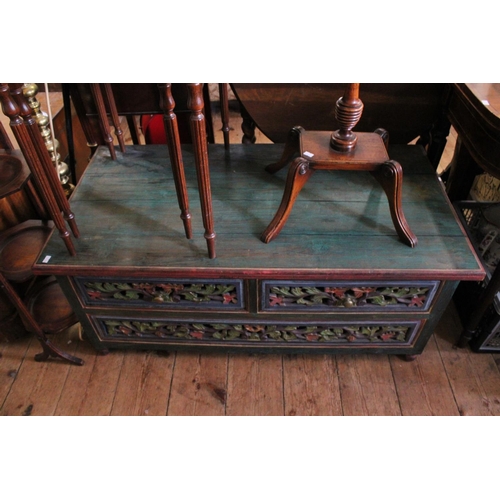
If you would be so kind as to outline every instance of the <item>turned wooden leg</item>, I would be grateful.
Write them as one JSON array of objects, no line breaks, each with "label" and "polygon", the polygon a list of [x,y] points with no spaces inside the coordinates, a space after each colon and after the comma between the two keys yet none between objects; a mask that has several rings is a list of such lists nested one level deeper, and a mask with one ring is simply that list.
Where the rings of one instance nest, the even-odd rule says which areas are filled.
[{"label": "turned wooden leg", "polygon": [[68,223],[73,234],[77,238],[80,236],[75,217],[72,211],[68,200],[61,185],[60,180],[39,130],[37,123],[27,100],[23,93],[21,85],[19,87],[11,89],[11,94],[18,106],[19,114],[23,119],[26,128],[38,155],[40,166],[44,172],[60,211],[64,214],[64,218]]},{"label": "turned wooden leg", "polygon": [[[20,114],[19,108],[10,94],[8,84],[0,84],[0,97],[3,113],[10,118],[10,126],[29,167],[48,213],[58,230],[60,235],[63,240],[70,255],[72,256],[76,255],[76,249],[69,233],[66,228],[65,222],[61,214],[60,208],[55,197],[40,158],[41,149],[36,147]],[[35,138],[39,138],[43,144],[43,140],[38,130],[38,135],[34,134]],[[48,155],[45,145],[43,151]]]},{"label": "turned wooden leg", "polygon": [[90,86],[91,90],[97,110],[98,115],[99,119],[99,123],[104,140],[108,146],[112,160],[116,160],[116,153],[114,147],[106,111],[104,101],[99,83],[91,83]]},{"label": "turned wooden leg", "polygon": [[403,175],[401,165],[395,161],[391,160],[381,165],[377,170],[370,172],[380,184],[384,190],[387,196],[392,220],[399,237],[404,243],[413,248],[417,245],[417,238],[409,226],[404,215],[402,207],[402,187]]},{"label": "turned wooden leg", "polygon": [[296,198],[313,172],[309,165],[308,161],[301,157],[297,157],[291,164],[288,173],[285,188],[280,206],[271,222],[261,236],[261,240],[265,243],[269,243],[280,233],[290,214]]},{"label": "turned wooden leg", "polygon": [[96,151],[98,146],[97,142],[94,136],[94,132],[89,119],[86,113],[86,109],[81,97],[77,84],[68,84],[69,86],[70,97],[77,114],[78,118],[86,139],[90,152],[88,160],[92,158]]},{"label": "turned wooden leg", "polygon": [[289,132],[285,144],[281,159],[277,162],[269,165],[265,168],[266,171],[272,174],[276,173],[284,167],[296,156],[300,153],[300,136],[304,129],[299,126],[294,126]]},{"label": "turned wooden leg", "polygon": [[332,133],[330,141],[330,145],[335,151],[347,152],[355,150],[357,142],[357,136],[352,130],[361,118],[362,112],[364,107],[362,102],[359,98],[359,83],[352,83],[347,85],[344,95],[336,103],[335,112],[335,116],[340,126],[340,128]]},{"label": "turned wooden leg", "polygon": [[192,237],[191,214],[189,208],[189,203],[182,156],[178,127],[177,118],[174,112],[175,106],[175,102],[172,95],[170,82],[167,84],[157,84],[160,91],[160,105],[164,112],[164,125],[172,170],[179,207],[181,211],[180,217],[183,222],[186,238],[191,239]]},{"label": "turned wooden leg", "polygon": [[139,133],[139,128],[138,128],[135,115],[126,115],[127,124],[128,126],[132,141],[134,145],[138,145],[140,144]]},{"label": "turned wooden leg", "polygon": [[120,123],[120,120],[116,106],[112,89],[110,83],[104,83],[103,85],[108,103],[111,117],[115,131],[115,134],[118,140],[121,152],[125,152],[126,151],[124,139],[123,134]]},{"label": "turned wooden leg", "polygon": [[240,102],[240,112],[242,119],[241,129],[243,133],[242,140],[242,144],[254,144],[256,141],[256,137],[255,133],[256,125],[252,118]]},{"label": "turned wooden leg", "polygon": [[188,99],[188,107],[191,111],[191,128],[197,175],[201,206],[202,211],[203,223],[205,230],[204,236],[207,242],[209,258],[213,259],[216,255],[215,250],[215,241],[216,235],[214,231],[212,208],[212,204],[208,157],[205,118],[203,114],[203,109],[204,105],[202,93],[203,84],[196,83],[187,84],[189,94]]},{"label": "turned wooden leg", "polygon": [[228,83],[219,83],[219,89],[220,103],[221,113],[222,129],[224,141],[224,146],[226,150],[230,148],[230,139],[229,134],[230,130],[229,123],[229,108],[228,87]]}]

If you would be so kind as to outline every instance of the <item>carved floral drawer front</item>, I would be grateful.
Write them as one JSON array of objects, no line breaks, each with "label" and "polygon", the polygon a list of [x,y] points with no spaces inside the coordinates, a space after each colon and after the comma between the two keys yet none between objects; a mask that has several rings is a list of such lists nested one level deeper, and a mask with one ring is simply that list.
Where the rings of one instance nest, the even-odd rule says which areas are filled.
[{"label": "carved floral drawer front", "polygon": [[361,310],[372,311],[429,311],[439,285],[438,281],[426,282],[317,282],[263,281],[261,291],[261,308],[265,311],[281,312],[290,311],[337,311],[357,313]]},{"label": "carved floral drawer front", "polygon": [[296,344],[310,345],[315,344],[342,345],[393,345],[407,346],[411,344],[423,321],[382,322],[378,321],[368,322],[358,322],[300,323],[271,325],[259,323],[227,322],[223,323],[209,322],[191,322],[179,320],[162,321],[152,320],[112,318],[93,316],[92,319],[101,340],[129,343],[155,341],[162,343],[219,344],[273,344],[277,345]]},{"label": "carved floral drawer front", "polygon": [[177,279],[169,280],[140,280],[75,278],[75,283],[86,305],[115,306],[120,305],[165,308],[186,308],[226,310],[245,309],[245,304],[242,280],[181,280]]}]

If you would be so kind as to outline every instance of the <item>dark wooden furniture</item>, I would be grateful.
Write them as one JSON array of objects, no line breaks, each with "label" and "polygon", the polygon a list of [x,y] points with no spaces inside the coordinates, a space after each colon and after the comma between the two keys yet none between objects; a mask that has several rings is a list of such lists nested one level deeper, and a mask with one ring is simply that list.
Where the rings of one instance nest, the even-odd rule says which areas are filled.
[{"label": "dark wooden furniture", "polygon": [[[107,113],[106,106],[101,88],[101,84],[97,83],[91,83],[90,87],[96,108],[97,108],[98,120],[103,139],[107,143],[112,159],[116,160],[116,155],[110,130]],[[113,92],[109,83],[102,84],[105,90],[106,99],[113,124],[115,130],[115,134],[119,142],[120,150],[125,153],[125,145],[123,137],[123,132],[121,128]]]},{"label": "dark wooden furniture", "polygon": [[[207,151],[207,139],[206,122],[204,113],[205,105],[203,97],[203,84],[197,83],[189,83],[185,85],[188,90],[187,106],[191,112],[190,124],[191,128],[191,137],[195,153],[195,159],[203,221],[205,232],[204,236],[207,242],[209,258],[215,258],[215,235],[213,223],[209,166]],[[164,125],[171,165],[174,173],[174,183],[186,235],[189,240],[192,236],[191,223],[191,217],[184,173],[177,116],[174,112],[175,106],[175,101],[172,94],[172,84],[158,84],[160,95],[160,105],[164,114]],[[91,89],[98,111],[100,129],[105,142],[107,143],[111,158],[116,161],[116,155],[110,130],[104,101],[99,84],[91,84]],[[106,91],[106,96],[115,128],[120,141],[121,150],[125,153],[125,147],[121,138],[122,131],[119,127],[119,121],[112,89],[110,84],[102,84]]]},{"label": "dark wooden furniture", "polygon": [[22,92],[22,86],[18,84],[11,84],[12,89],[6,84],[0,84],[0,97],[3,113],[10,118],[10,125],[25,159],[28,165],[45,209],[58,230],[70,255],[75,255],[75,248],[69,232],[66,227],[66,220],[73,234],[77,239],[79,232],[75,218],[61,185],[40,132],[27,101]]},{"label": "dark wooden furniture", "polygon": [[282,200],[276,214],[260,238],[266,243],[271,241],[280,233],[290,214],[296,198],[314,171],[323,170],[369,171],[381,185],[387,196],[392,220],[400,239],[412,248],[417,244],[417,238],[408,225],[402,207],[403,170],[398,162],[390,159],[387,152],[388,136],[386,130],[380,129],[373,133],[354,133],[353,129],[362,116],[363,104],[359,96],[359,84],[349,84],[343,96],[336,101],[335,115],[340,127],[332,133],[328,131],[307,131],[300,127],[294,127],[289,134],[281,160],[266,167],[267,172],[275,173],[284,167],[294,158],[289,169]]},{"label": "dark wooden furniture", "polygon": [[[0,198],[8,197],[27,186],[41,220],[32,219],[16,224],[0,233],[0,286],[11,303],[26,330],[35,334],[44,351],[34,358],[41,361],[53,357],[60,358],[75,364],[82,364],[82,360],[68,354],[56,346],[47,336],[77,323],[76,317],[55,278],[37,279],[32,272],[33,265],[40,251],[53,231],[56,223],[71,256],[75,255],[74,246],[65,227],[64,214],[75,236],[79,235],[74,216],[67,201],[45,145],[19,84],[9,85],[1,84],[0,97],[4,114],[10,118],[10,125],[22,151],[15,151],[7,137],[4,130],[0,130],[0,144],[4,149],[0,155]],[[19,325],[9,311],[1,306],[3,321],[0,327],[14,327],[19,333]]]},{"label": "dark wooden furniture", "polygon": [[28,166],[23,156],[19,150],[15,150],[1,122],[0,123],[0,231],[8,229],[27,220],[37,218],[47,218],[47,214],[32,180]]},{"label": "dark wooden furniture", "polygon": [[[110,83],[118,115],[127,117],[130,132],[135,144],[140,143],[134,133],[135,129],[133,117],[143,115],[160,115],[164,113],[160,103],[160,94],[156,83]],[[99,114],[91,91],[90,84],[82,83],[68,84],[70,96],[92,151],[99,145],[106,145],[99,123]],[[176,104],[176,113],[178,120],[179,134],[181,143],[191,143],[190,126],[191,111],[187,105],[188,99],[188,90],[185,84],[172,84],[172,94]],[[211,109],[208,105],[204,110],[206,121],[206,130],[208,143],[214,143]],[[209,103],[208,85],[203,85],[203,96],[204,102]]]},{"label": "dark wooden furniture", "polygon": [[[500,179],[500,84],[490,84],[490,95],[481,97],[481,90],[474,84],[454,83],[452,87],[447,107],[447,111],[450,121],[457,130],[458,138],[454,156],[446,176],[446,188],[449,198],[456,203],[468,199],[474,179],[479,173],[485,172]],[[488,309],[492,306],[494,299],[500,288],[500,268],[496,268],[487,284],[473,302],[468,304],[468,317],[463,318],[464,328],[457,345],[463,348],[476,337],[478,327]],[[482,101],[486,97],[491,100],[491,104]]]},{"label": "dark wooden furniture", "polygon": [[[38,361],[46,360],[50,357],[60,358],[75,364],[82,365],[82,360],[71,355],[60,349],[48,338],[46,334],[54,334],[75,324],[77,320],[73,311],[57,282],[53,277],[37,279],[32,272],[33,265],[41,250],[53,231],[53,224],[35,220],[30,220],[0,233],[0,286],[16,310],[26,330],[34,334],[44,350],[34,358]],[[3,326],[12,326],[8,323]]]},{"label": "dark wooden furniture", "polygon": [[[454,203],[461,221],[482,261],[487,273],[486,279],[482,283],[466,282],[460,284],[455,297],[464,327],[457,344],[460,348],[469,345],[477,352],[496,352],[500,349],[498,321],[498,294],[500,290],[500,265],[493,270],[482,257],[488,258],[487,243],[482,250],[480,246],[494,226],[487,222],[485,216],[491,208],[495,209],[500,205],[496,203],[478,202],[469,200]],[[493,233],[489,245],[495,246],[497,238]]]},{"label": "dark wooden furniture", "polygon": [[[417,248],[402,245],[395,234],[385,198],[374,178],[347,171],[316,171],[317,182],[306,185],[278,239],[266,245],[259,238],[282,195],[283,171],[271,176],[263,170],[271,158],[279,156],[283,145],[232,145],[229,156],[222,145],[209,145],[214,215],[218,236],[218,259],[209,259],[199,241],[179,237],[177,220],[163,216],[176,210],[177,203],[171,170],[165,168],[164,146],[129,146],[121,162],[110,162],[105,147],[99,148],[73,196],[72,204],[84,237],[77,241],[77,255],[72,259],[51,237],[34,267],[35,274],[55,274],[82,324],[86,336],[96,349],[127,348],[158,349],[225,349],[267,352],[271,351],[337,353],[347,352],[390,353],[412,356],[420,354],[460,280],[481,280],[485,274],[421,146],[390,146],[390,157],[405,165],[403,204],[408,222],[420,239]],[[182,147],[188,192],[197,189],[194,150],[188,144]],[[192,207],[193,234],[203,231],[199,207]],[[324,182],[332,187],[328,190],[320,189]],[[335,213],[335,228],[330,224]]]},{"label": "dark wooden furniture", "polygon": [[[381,126],[388,131],[392,144],[407,144],[417,138],[426,149],[429,160],[437,168],[448,135],[450,126],[447,116],[446,109],[450,88],[449,84],[381,83],[362,83],[362,98],[365,110],[355,129],[359,132],[372,132]],[[254,131],[255,127],[262,131],[274,143],[284,143],[290,130],[298,124],[306,130],[336,130],[340,126],[335,116],[335,102],[344,92],[345,84],[325,83],[231,83],[231,87],[241,106],[244,120],[242,127],[244,133],[243,143],[255,142]]]},{"label": "dark wooden furniture", "polygon": [[479,173],[484,171],[495,177],[500,178],[500,84],[491,84],[492,96],[484,96],[492,99],[496,99],[495,106],[485,105],[479,91],[474,91],[474,84],[456,83],[451,86],[450,96],[447,105],[447,114],[450,121],[458,133],[458,138],[456,150],[446,178],[447,193],[453,202],[467,199],[475,177]]}]

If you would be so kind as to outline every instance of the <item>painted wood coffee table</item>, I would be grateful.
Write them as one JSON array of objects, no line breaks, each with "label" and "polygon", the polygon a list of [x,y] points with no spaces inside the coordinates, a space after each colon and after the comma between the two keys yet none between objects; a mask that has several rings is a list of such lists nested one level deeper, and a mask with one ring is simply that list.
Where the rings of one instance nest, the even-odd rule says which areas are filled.
[{"label": "painted wood coffee table", "polygon": [[[69,256],[57,234],[53,234],[37,260],[34,273],[56,275],[92,344],[98,350],[117,348],[173,349],[210,349],[333,353],[348,352],[391,353],[411,356],[421,353],[460,280],[481,280],[485,274],[423,150],[417,146],[393,146],[388,153],[402,165],[404,173],[403,204],[406,217],[420,244],[412,249],[399,240],[389,213],[387,198],[374,178],[364,172],[318,171],[300,193],[285,227],[277,239],[266,245],[259,237],[280,204],[286,172],[270,175],[263,168],[281,157],[282,145],[265,144],[261,145],[232,145],[229,154],[222,145],[212,145],[209,150],[215,230],[219,241],[217,259],[207,258],[199,207],[192,203],[194,239],[186,240],[179,216],[174,184],[165,146],[131,146],[113,162],[106,148],[100,147],[70,201],[81,231],[76,256]],[[195,201],[197,186],[193,154],[187,145],[183,150],[188,190]]]}]

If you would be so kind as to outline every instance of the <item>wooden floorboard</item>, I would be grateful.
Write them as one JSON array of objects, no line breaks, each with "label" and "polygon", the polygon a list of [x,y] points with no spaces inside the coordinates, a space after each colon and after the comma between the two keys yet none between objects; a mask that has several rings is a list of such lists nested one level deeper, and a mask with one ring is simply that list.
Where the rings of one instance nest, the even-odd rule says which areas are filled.
[{"label": "wooden floorboard", "polygon": [[459,414],[457,405],[434,337],[430,338],[423,354],[410,362],[398,356],[390,356],[390,361],[402,414],[406,416],[451,416]]},{"label": "wooden floorboard", "polygon": [[34,336],[16,342],[0,343],[0,415],[152,415],[209,415],[213,416],[316,415],[400,415],[409,416],[432,415],[500,415],[500,354],[474,353],[469,348],[457,349],[454,345],[461,331],[461,324],[453,302],[445,312],[423,353],[411,362],[397,356],[375,355],[258,355],[215,353],[136,351],[112,351],[108,356],[98,355],[87,341],[81,341],[74,331],[55,338],[56,344],[85,361],[83,366],[70,365],[60,360],[36,362],[33,356],[42,350]]},{"label": "wooden floorboard", "polygon": [[452,302],[443,318],[439,329],[435,334],[441,357],[461,415],[482,415],[487,416],[500,414],[500,373],[497,365],[491,354],[485,353],[474,353],[467,349],[457,349],[454,344],[461,330],[461,323]]},{"label": "wooden floorboard", "polygon": [[259,355],[255,354],[249,355],[235,354],[229,356],[228,373],[228,391],[226,407],[226,414],[234,416],[276,416],[284,414],[283,386],[283,372],[282,355]]},{"label": "wooden floorboard", "polygon": [[336,356],[320,355],[283,355],[283,362],[284,392],[285,415],[294,416],[325,416],[342,415],[342,407],[337,369]]},{"label": "wooden floorboard", "polygon": [[[58,402],[71,366],[61,359],[53,359],[43,362],[34,361],[35,355],[43,351],[38,341],[32,339],[27,350],[23,361],[20,366],[11,388],[1,408],[0,415],[20,416],[25,415],[50,416],[54,414]],[[74,354],[78,346],[75,342],[70,346],[66,334],[60,336],[55,343],[64,345],[64,349],[70,354]],[[21,379],[26,383],[15,383]]]},{"label": "wooden floorboard", "polygon": [[156,416],[162,416],[166,415],[170,392],[173,370],[176,355],[166,355],[160,354],[155,351],[130,351],[124,358],[112,407],[111,414],[117,416],[124,415],[139,416],[143,415]]},{"label": "wooden floorboard", "polygon": [[227,354],[203,354],[183,352],[176,355],[175,372],[172,383],[172,387],[168,410],[168,415],[175,416],[218,416],[225,415],[225,411],[227,395],[227,388],[228,358]]},{"label": "wooden floorboard", "polygon": [[31,336],[16,342],[0,343],[0,407],[1,409],[12,387],[17,376],[31,342],[35,341]]},{"label": "wooden floorboard", "polygon": [[344,415],[351,416],[392,416],[401,415],[401,411],[389,361],[389,357],[385,355],[347,355],[338,357],[338,374]]},{"label": "wooden floorboard", "polygon": [[80,341],[75,355],[79,356],[84,362],[83,366],[70,366],[68,375],[55,411],[55,415],[60,416],[74,416],[83,415],[80,411],[85,400],[87,392],[87,388],[94,369],[95,362],[99,355],[95,351],[87,341]]}]

